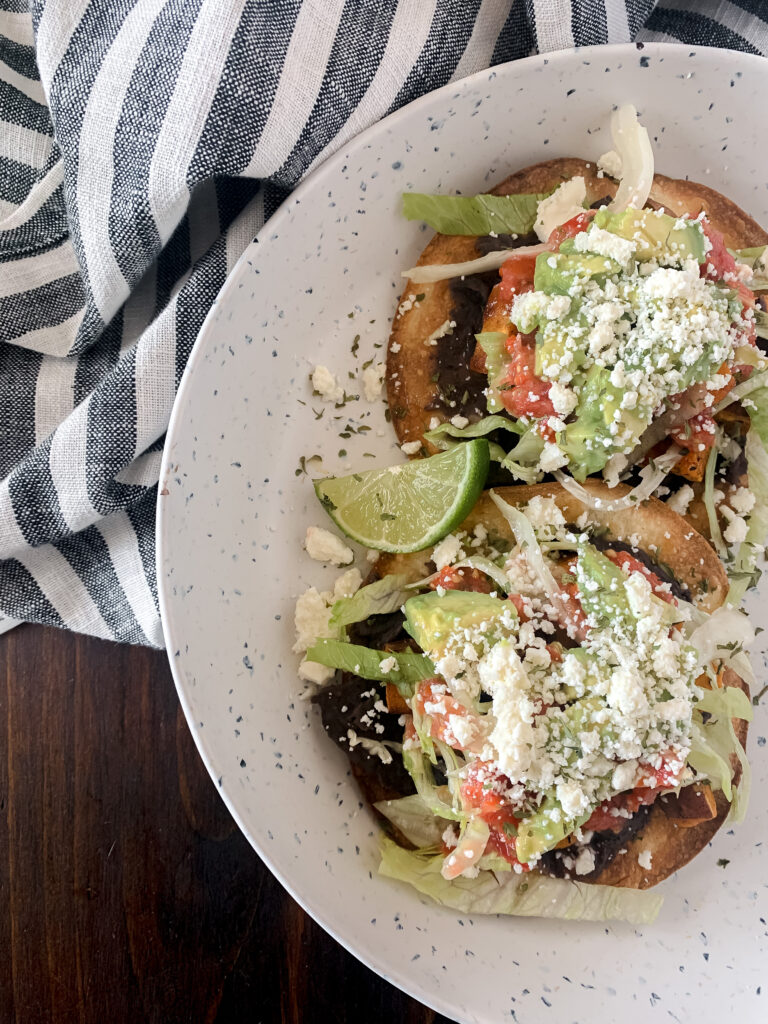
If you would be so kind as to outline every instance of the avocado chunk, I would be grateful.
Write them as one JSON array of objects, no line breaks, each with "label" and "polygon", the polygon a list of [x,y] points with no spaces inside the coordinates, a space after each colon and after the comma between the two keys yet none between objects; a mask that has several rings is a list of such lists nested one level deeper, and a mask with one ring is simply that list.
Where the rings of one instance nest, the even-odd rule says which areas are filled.
[{"label": "avocado chunk", "polygon": [[621,213],[612,213],[607,210],[600,210],[596,215],[593,222],[596,226],[633,242],[635,246],[635,258],[640,261],[655,259],[665,262],[683,260],[692,258],[703,264],[706,258],[704,234],[699,223],[695,221],[685,221],[650,209],[636,210],[631,208]]},{"label": "avocado chunk", "polygon": [[486,395],[488,413],[495,413],[502,411],[504,407],[500,398],[500,386],[505,375],[507,362],[506,344],[507,336],[501,332],[484,332],[475,335],[476,340],[485,354],[488,379],[488,387]]},{"label": "avocado chunk", "polygon": [[567,364],[571,373],[576,374],[586,362],[587,356],[586,348],[589,331],[586,320],[578,309],[557,320],[549,321],[542,324],[536,335],[536,351],[535,373],[540,376],[548,375],[552,372],[549,368]]},{"label": "avocado chunk", "polygon": [[[556,795],[556,791],[552,790],[546,796],[535,812],[519,824],[516,842],[516,854],[521,863],[526,863],[553,848],[575,829],[585,823],[591,815],[591,810],[575,818],[570,818],[564,813]],[[614,730],[609,724],[595,721],[596,714],[607,707],[601,697],[589,695],[562,709],[553,709],[546,714],[554,729],[558,723],[560,734],[564,733],[573,742],[565,747],[567,765],[574,764],[582,755],[580,735],[586,732],[599,732],[602,742],[615,739]]]},{"label": "avocado chunk", "polygon": [[550,295],[569,295],[576,283],[582,283],[591,278],[602,284],[608,276],[616,274],[621,270],[619,264],[610,258],[593,254],[570,254],[561,252],[555,253],[544,252],[537,257],[535,268],[534,283],[535,290],[544,292]]},{"label": "avocado chunk", "polygon": [[[650,416],[641,409],[621,409],[623,390],[612,384],[608,368],[594,365],[589,370],[582,386],[573,420],[558,439],[560,446],[569,457],[569,466],[576,479],[583,480],[588,476],[603,469],[611,456],[624,448],[625,442],[620,445],[616,443],[616,436],[611,431],[611,424],[617,422],[630,431],[632,437],[638,439],[650,421]],[[614,420],[616,410],[620,411],[619,420]]]},{"label": "avocado chunk", "polygon": [[[444,654],[449,635],[457,630],[476,627],[483,623],[492,623],[504,614],[516,616],[514,605],[510,602],[487,594],[454,590],[449,590],[441,595],[434,591],[412,597],[405,603],[406,629],[423,650],[437,659]],[[498,622],[496,629],[489,625],[488,638],[498,639]]]},{"label": "avocado chunk", "polygon": [[[577,575],[581,603],[587,615],[595,621],[599,628],[606,628],[619,623],[625,626],[634,624],[635,620],[630,607],[625,588],[626,575],[613,561],[589,544],[584,544],[579,548]],[[586,585],[581,584],[582,579]]]}]

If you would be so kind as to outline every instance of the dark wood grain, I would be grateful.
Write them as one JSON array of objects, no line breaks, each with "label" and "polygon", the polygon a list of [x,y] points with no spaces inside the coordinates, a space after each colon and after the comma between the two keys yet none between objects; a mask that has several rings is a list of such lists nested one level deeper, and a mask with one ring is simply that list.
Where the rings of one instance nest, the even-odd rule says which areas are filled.
[{"label": "dark wood grain", "polygon": [[202,765],[181,712],[163,653],[120,646],[39,627],[25,626],[0,637],[0,1020],[4,1024],[134,1024],[144,1021],[160,1024],[365,1022],[425,1024],[444,1020],[375,976],[322,931],[279,886],[235,826]]}]

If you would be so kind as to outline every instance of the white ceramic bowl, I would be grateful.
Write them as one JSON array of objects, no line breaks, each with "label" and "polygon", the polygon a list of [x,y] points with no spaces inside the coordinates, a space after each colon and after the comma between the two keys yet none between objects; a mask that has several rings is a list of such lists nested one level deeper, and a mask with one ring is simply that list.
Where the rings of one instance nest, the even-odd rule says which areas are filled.
[{"label": "white ceramic bowl", "polygon": [[[298,188],[244,254],[203,328],[182,381],[168,436],[159,506],[159,582],[166,639],[179,694],[198,747],[220,792],[249,841],[308,912],[369,966],[425,1003],[462,1022],[623,1020],[764,1020],[768,859],[760,844],[768,829],[768,805],[760,708],[750,742],[756,777],[750,819],[734,833],[723,834],[684,871],[662,885],[666,903],[656,925],[642,928],[491,917],[468,919],[436,907],[407,887],[377,877],[376,824],[361,802],[344,756],[325,736],[315,711],[299,698],[292,620],[295,596],[310,584],[325,584],[329,577],[301,551],[305,527],[324,520],[307,477],[298,471],[300,457],[322,453],[326,472],[379,463],[400,458],[381,403],[351,402],[339,415],[311,398],[307,375],[318,361],[343,374],[384,349],[403,269],[413,262],[428,235],[398,215],[401,190],[479,192],[524,165],[561,154],[595,158],[609,147],[610,105],[633,101],[650,131],[660,171],[701,180],[725,192],[764,223],[768,223],[764,105],[768,82],[765,60],[727,51],[648,45],[592,48],[529,59],[483,72],[421,99],[359,136]],[[342,439],[348,420],[373,429]],[[358,333],[360,349],[356,364],[349,349]]]}]

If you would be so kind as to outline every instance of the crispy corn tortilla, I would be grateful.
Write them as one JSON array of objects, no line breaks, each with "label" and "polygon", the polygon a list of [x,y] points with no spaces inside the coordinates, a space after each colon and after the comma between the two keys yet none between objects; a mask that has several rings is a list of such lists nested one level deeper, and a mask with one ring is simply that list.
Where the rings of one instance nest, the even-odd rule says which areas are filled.
[{"label": "crispy corn tortilla", "polygon": [[[434,416],[442,422],[449,418],[441,409],[430,409],[440,394],[434,377],[438,369],[439,347],[426,342],[449,319],[454,304],[448,280],[430,284],[417,284],[408,280],[401,301],[414,294],[425,295],[422,300],[395,315],[388,351],[386,377],[388,402],[394,427],[400,443],[422,440]],[[768,244],[768,234],[731,200],[706,185],[656,174],[648,205],[664,208],[677,215],[706,213],[713,226],[723,234],[726,244],[733,249]],[[608,178],[598,178],[595,165],[576,158],[561,158],[537,164],[513,174],[492,190],[494,195],[545,192],[576,175],[584,176],[589,204],[615,194],[617,185]],[[418,265],[455,263],[476,258],[475,238],[467,236],[438,235],[434,236],[418,260]],[[427,450],[432,453],[437,450],[427,444]]]},{"label": "crispy corn tortilla", "polygon": [[[705,539],[680,516],[659,500],[652,498],[629,509],[613,513],[590,511],[590,520],[606,527],[608,539],[627,542],[640,537],[639,547],[671,570],[677,580],[687,587],[696,606],[710,614],[723,604],[728,590],[727,575],[719,559]],[[684,865],[706,846],[726,819],[730,805],[722,792],[716,791],[716,818],[688,828],[679,827],[668,818],[658,803],[653,805],[646,825],[603,870],[579,877],[579,881],[644,889],[653,886]],[[556,501],[568,522],[574,522],[584,510],[584,506],[557,483],[546,483],[530,486],[500,487],[494,492],[509,503],[519,506],[527,504],[534,495],[549,496]],[[407,573],[414,581],[424,578],[431,570],[431,549],[413,554],[382,554],[372,568],[376,578],[392,573]],[[509,526],[487,491],[459,529],[470,531],[480,522],[489,532],[512,538]],[[611,490],[598,481],[590,480],[584,485],[591,494],[609,501],[629,491],[623,484]],[[749,694],[747,684],[731,670],[725,670],[725,685],[738,686]],[[739,740],[745,748],[748,723],[734,718],[733,723]],[[638,854],[644,851],[651,853],[651,867],[647,871],[638,864]],[[734,784],[738,783],[741,772],[738,760],[733,758]],[[365,793],[370,800],[381,799],[381,794]],[[365,789],[365,781],[358,774],[358,779]]]}]

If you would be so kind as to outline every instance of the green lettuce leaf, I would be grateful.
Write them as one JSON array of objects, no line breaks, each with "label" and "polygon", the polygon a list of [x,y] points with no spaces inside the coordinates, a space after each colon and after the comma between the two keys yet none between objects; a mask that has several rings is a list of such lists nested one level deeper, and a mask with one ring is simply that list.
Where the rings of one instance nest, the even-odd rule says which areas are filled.
[{"label": "green lettuce leaf", "polygon": [[437,816],[419,793],[408,796],[393,800],[385,800],[375,803],[374,807],[386,818],[417,848],[440,846],[443,833],[449,820]]},{"label": "green lettuce leaf", "polygon": [[[731,805],[727,821],[737,823],[743,820],[748,803],[751,779],[751,769],[745,752],[736,735],[732,719],[739,717],[751,722],[753,713],[751,702],[738,687],[727,687],[705,691],[695,706],[692,728],[692,745],[687,760],[698,774],[706,776],[715,788],[721,789]],[[742,774],[737,787],[732,786],[733,769],[730,760],[734,753],[741,764]],[[707,711],[711,717],[704,723],[701,711]]]},{"label": "green lettuce leaf", "polygon": [[442,856],[428,856],[405,850],[383,836],[381,844],[382,858],[378,873],[386,877],[406,882],[441,905],[468,914],[500,914],[590,921],[625,920],[635,924],[652,923],[658,915],[663,899],[660,895],[631,889],[587,884],[531,874],[507,873],[502,880],[492,871],[483,871],[475,878],[460,877],[449,882],[440,875]]},{"label": "green lettuce leaf", "polygon": [[496,414],[487,416],[462,428],[458,428],[449,422],[442,423],[437,427],[425,433],[425,438],[439,446],[445,443],[444,439],[446,435],[463,440],[486,436],[496,430],[505,430],[518,435],[523,434],[526,430],[521,424],[505,416]]},{"label": "green lettuce leaf", "polygon": [[697,710],[708,712],[713,715],[735,717],[751,722],[753,718],[753,707],[749,698],[743,690],[734,686],[727,686],[721,689],[704,690],[695,705]]},{"label": "green lettuce leaf", "polygon": [[342,599],[334,603],[329,625],[336,628],[362,621],[375,614],[386,614],[397,610],[411,595],[411,591],[404,589],[410,581],[406,574],[389,574],[382,579],[361,588],[351,597]]},{"label": "green lettuce leaf", "polygon": [[544,439],[534,427],[530,427],[522,435],[517,445],[512,449],[501,463],[502,468],[506,469],[516,478],[530,484],[535,482],[541,474],[538,466],[541,453],[544,447]]},{"label": "green lettuce leaf", "polygon": [[748,589],[756,584],[761,572],[757,564],[768,534],[768,450],[768,389],[761,389],[753,394],[760,397],[755,409],[749,409],[751,424],[746,440],[745,451],[748,466],[749,486],[755,497],[755,505],[749,517],[746,537],[740,546],[736,557],[729,571],[730,587],[726,601],[737,608],[741,603]]},{"label": "green lettuce leaf", "polygon": [[745,263],[753,269],[753,277],[748,285],[754,290],[763,290],[768,288],[768,262],[766,258],[766,245],[738,250],[729,250],[738,262]]},{"label": "green lettuce leaf", "polygon": [[505,233],[526,234],[533,230],[539,202],[546,194],[527,194],[503,196],[482,195],[472,196],[446,196],[415,193],[403,193],[403,215],[410,220],[422,220],[441,234],[476,236]]},{"label": "green lettuce leaf", "polygon": [[[316,642],[306,653],[307,660],[354,674],[368,680],[392,682],[406,696],[411,696],[414,685],[424,679],[433,678],[436,674],[435,667],[430,659],[424,655],[411,652],[388,653],[371,649],[363,646],[325,638]],[[382,671],[381,662],[394,658],[396,666],[389,672]]]}]

